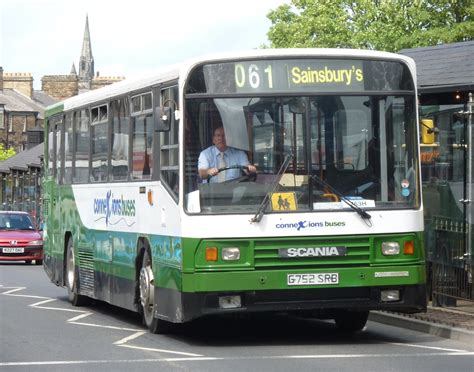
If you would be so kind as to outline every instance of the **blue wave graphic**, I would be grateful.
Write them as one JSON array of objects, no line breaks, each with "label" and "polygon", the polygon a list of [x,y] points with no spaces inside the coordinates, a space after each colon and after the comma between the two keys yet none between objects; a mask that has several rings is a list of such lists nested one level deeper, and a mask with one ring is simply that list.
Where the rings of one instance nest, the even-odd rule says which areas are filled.
[{"label": "blue wave graphic", "polygon": [[[121,218],[115,222],[114,223],[109,220],[107,221],[107,225],[117,225],[119,223],[123,221],[127,227],[130,227],[134,225],[136,223],[134,222],[130,223],[130,225],[123,217]],[[96,222],[103,219],[108,219],[104,216],[99,218],[95,220],[93,221]]]}]

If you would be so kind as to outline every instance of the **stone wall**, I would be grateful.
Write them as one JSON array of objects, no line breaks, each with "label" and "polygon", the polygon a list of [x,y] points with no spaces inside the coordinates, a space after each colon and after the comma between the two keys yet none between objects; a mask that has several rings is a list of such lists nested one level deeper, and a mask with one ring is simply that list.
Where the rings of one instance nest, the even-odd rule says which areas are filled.
[{"label": "stone wall", "polygon": [[[46,75],[41,79],[42,83],[42,90],[49,95],[59,100],[62,100],[77,95],[83,92],[79,92],[79,79],[77,75]],[[111,84],[124,80],[124,77],[118,77],[100,76],[94,78],[91,82],[91,90],[98,89]]]},{"label": "stone wall", "polygon": [[98,76],[93,79],[91,83],[91,90],[93,90],[98,89],[111,84],[121,81],[125,79],[125,77],[107,76]]},{"label": "stone wall", "polygon": [[[5,119],[5,125],[3,129],[0,129],[0,142],[5,144],[7,148],[13,147],[17,153],[22,151],[26,147],[27,143],[27,130],[34,128],[38,124],[34,113],[20,114],[15,114],[9,113]],[[10,121],[12,124],[12,131],[10,131]],[[26,128],[25,125],[25,120],[26,122]]]},{"label": "stone wall", "polygon": [[3,89],[13,89],[21,93],[30,98],[32,98],[33,94],[33,78],[31,73],[19,73],[3,72]]},{"label": "stone wall", "polygon": [[41,79],[42,85],[42,91],[43,91],[50,96],[59,100],[69,98],[78,94],[78,79],[77,75],[46,75]]}]

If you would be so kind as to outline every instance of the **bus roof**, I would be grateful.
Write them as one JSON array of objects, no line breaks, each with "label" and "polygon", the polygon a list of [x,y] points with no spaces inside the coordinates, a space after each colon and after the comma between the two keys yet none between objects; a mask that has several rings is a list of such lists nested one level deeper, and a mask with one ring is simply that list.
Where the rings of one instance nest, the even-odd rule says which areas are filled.
[{"label": "bus roof", "polygon": [[150,75],[136,79],[126,79],[108,86],[72,97],[54,104],[48,107],[47,112],[53,114],[63,110],[64,111],[86,106],[89,104],[102,101],[131,92],[136,91],[165,82],[175,80],[180,76],[186,76],[188,72],[198,64],[222,62],[229,60],[241,59],[268,58],[308,57],[335,58],[339,57],[350,58],[356,58],[385,59],[403,61],[408,65],[414,79],[416,79],[416,73],[414,60],[406,56],[387,52],[364,50],[350,49],[310,48],[302,48],[300,49],[257,49],[248,51],[232,52],[207,55],[192,59],[186,62],[159,70]]}]

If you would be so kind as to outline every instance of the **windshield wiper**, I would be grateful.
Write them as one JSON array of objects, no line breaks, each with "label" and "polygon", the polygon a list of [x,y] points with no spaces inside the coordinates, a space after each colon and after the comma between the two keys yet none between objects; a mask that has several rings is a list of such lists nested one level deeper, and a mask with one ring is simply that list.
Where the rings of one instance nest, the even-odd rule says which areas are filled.
[{"label": "windshield wiper", "polygon": [[367,224],[368,221],[371,227],[371,221],[370,223],[371,215],[351,201],[350,199],[343,195],[343,194],[328,183],[315,174],[310,174],[311,179],[330,190],[331,192],[337,196],[351,208],[362,217]]},{"label": "windshield wiper", "polygon": [[289,153],[291,154],[287,154],[277,174],[277,178],[271,186],[271,188],[266,194],[256,213],[254,217],[250,219],[250,223],[260,222],[262,219],[266,208],[271,199],[271,196],[275,190],[281,179],[283,175],[286,171],[290,163],[293,158],[293,153]]}]

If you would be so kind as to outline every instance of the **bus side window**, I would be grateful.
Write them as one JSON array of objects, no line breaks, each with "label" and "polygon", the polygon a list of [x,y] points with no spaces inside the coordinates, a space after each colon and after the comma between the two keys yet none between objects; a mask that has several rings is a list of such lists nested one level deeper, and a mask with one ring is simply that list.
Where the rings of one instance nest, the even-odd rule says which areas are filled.
[{"label": "bus side window", "polygon": [[48,174],[50,177],[55,176],[56,170],[56,148],[55,125],[55,119],[56,118],[52,117],[48,119],[48,138],[47,142],[48,146]]},{"label": "bus side window", "polygon": [[130,128],[129,107],[129,103],[127,98],[122,98],[112,102],[112,137],[111,162],[112,170],[111,181],[127,180],[129,172],[129,132]]},{"label": "bus side window", "polygon": [[73,113],[71,112],[66,115],[65,127],[64,144],[65,152],[64,175],[64,184],[71,184],[72,180],[73,168],[73,144],[72,146],[73,138]]},{"label": "bus side window", "polygon": [[74,145],[75,160],[74,177],[74,182],[79,183],[84,183],[89,181],[89,164],[90,132],[89,128],[90,124],[89,119],[89,110],[83,109],[81,111],[75,114],[74,131],[75,138]]},{"label": "bus side window", "polygon": [[91,182],[106,182],[108,178],[108,132],[109,126],[108,107],[107,103],[102,105],[91,108],[91,115],[92,153]]},{"label": "bus side window", "polygon": [[153,137],[154,129],[152,109],[151,103],[152,99],[151,92],[131,97],[131,105],[132,115],[131,119],[132,129],[132,179],[144,179],[148,180],[152,178],[153,172]]},{"label": "bus side window", "polygon": [[62,157],[62,152],[61,139],[63,123],[63,115],[57,115],[49,119],[48,136],[48,171],[50,176],[56,177],[56,181],[59,183],[62,182],[61,177],[62,163],[61,165]]},{"label": "bus side window", "polygon": [[176,119],[174,114],[175,110],[179,110],[178,93],[179,91],[177,85],[161,90],[161,100],[163,107],[170,107],[170,130],[165,132],[160,132],[160,164],[161,180],[168,185],[173,194],[177,199],[179,188],[179,121]]}]

